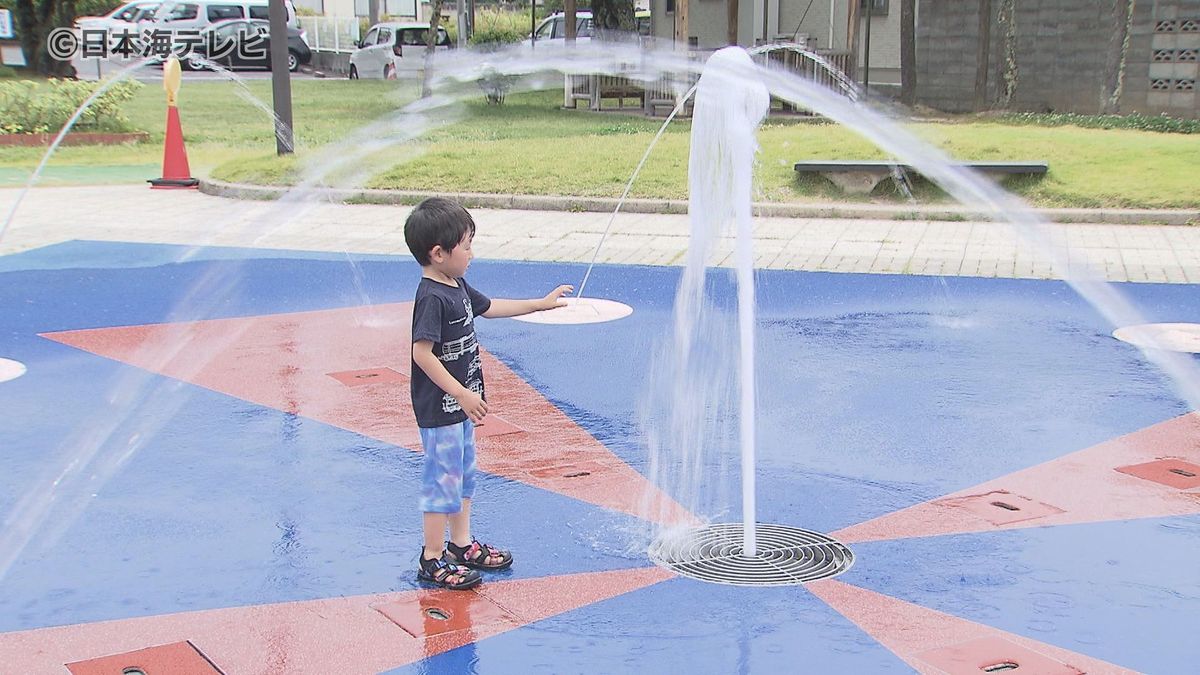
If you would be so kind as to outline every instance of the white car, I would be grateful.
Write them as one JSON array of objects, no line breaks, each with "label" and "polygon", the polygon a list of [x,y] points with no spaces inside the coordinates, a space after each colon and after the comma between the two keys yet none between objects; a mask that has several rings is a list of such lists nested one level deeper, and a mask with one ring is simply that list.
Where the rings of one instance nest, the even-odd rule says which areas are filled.
[{"label": "white car", "polygon": [[[532,39],[527,38],[522,44],[528,46],[534,43],[542,43],[553,40],[557,44],[562,45],[566,37],[565,14],[557,13],[542,20],[532,34]],[[591,11],[576,11],[576,40],[580,43],[590,42],[594,28],[593,17]]]},{"label": "white car", "polygon": [[146,19],[147,15],[152,18],[154,12],[162,2],[158,0],[139,0],[134,2],[130,2],[117,7],[107,14],[100,16],[89,16],[77,17],[75,21],[76,26],[82,29],[93,30],[118,30],[122,27],[132,28],[138,21]]},{"label": "white car", "polygon": [[[565,14],[557,13],[543,19],[532,34],[532,38],[528,38],[521,43],[526,47],[542,43],[563,45],[566,37],[566,29]],[[592,11],[581,10],[576,12],[576,41],[581,44],[590,42],[595,30]],[[649,36],[651,32],[651,13],[647,10],[637,10],[635,14],[636,29],[639,35]]]},{"label": "white car", "polygon": [[[416,22],[388,22],[374,25],[367,32],[363,39],[358,42],[356,51],[351,54],[349,78],[392,79],[415,76],[423,67],[427,46],[428,24]],[[443,27],[439,26],[435,47],[438,52],[451,48],[449,36]]]}]

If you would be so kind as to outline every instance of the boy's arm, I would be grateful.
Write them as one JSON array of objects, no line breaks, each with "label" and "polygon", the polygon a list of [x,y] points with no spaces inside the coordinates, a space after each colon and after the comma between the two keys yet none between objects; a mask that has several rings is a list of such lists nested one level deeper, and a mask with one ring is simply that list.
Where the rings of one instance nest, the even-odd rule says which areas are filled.
[{"label": "boy's arm", "polygon": [[490,307],[481,315],[486,318],[501,318],[525,315],[533,312],[552,309],[567,304],[561,300],[562,296],[573,291],[573,287],[569,285],[560,285],[544,297],[539,299],[516,300],[510,299],[492,299]]},{"label": "boy's arm", "polygon": [[434,384],[457,400],[459,404],[473,422],[477,424],[483,420],[487,413],[487,405],[481,396],[462,385],[448,371],[437,356],[433,354],[433,342],[428,340],[422,340],[412,343],[412,359],[430,379]]}]

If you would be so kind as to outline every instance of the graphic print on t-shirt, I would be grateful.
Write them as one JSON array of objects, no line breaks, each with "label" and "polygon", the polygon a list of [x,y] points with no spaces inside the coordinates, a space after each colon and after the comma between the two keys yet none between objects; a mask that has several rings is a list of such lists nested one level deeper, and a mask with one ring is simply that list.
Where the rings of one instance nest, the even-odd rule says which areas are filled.
[{"label": "graphic print on t-shirt", "polygon": [[450,325],[461,324],[464,326],[473,325],[473,317],[474,317],[472,305],[469,297],[465,297],[462,299],[466,313],[464,317],[449,322]]},{"label": "graphic print on t-shirt", "polygon": [[[440,359],[444,362],[455,361],[467,354],[471,354],[473,358],[468,367],[466,387],[472,391],[482,396],[483,392],[483,384],[481,379],[474,377],[479,368],[478,343],[474,331],[457,340],[443,343]],[[469,297],[463,297],[462,301],[465,311],[465,316],[447,321],[449,326],[461,325],[464,329],[468,326],[473,326],[473,308]],[[453,413],[461,410],[461,406],[455,398],[448,394],[443,394],[442,409],[444,413]]]},{"label": "graphic print on t-shirt", "polygon": [[442,348],[442,353],[439,357],[443,362],[454,361],[458,360],[462,355],[477,352],[478,346],[474,333],[473,332],[459,339],[449,342],[443,343]]},{"label": "graphic print on t-shirt", "polygon": [[[485,390],[479,347],[473,325],[477,310],[486,313],[492,301],[469,286],[464,279],[457,279],[458,286],[443,285],[425,277],[418,288],[413,317],[413,340],[432,340],[434,354],[446,369],[463,386],[483,398]],[[424,428],[460,423],[466,416],[457,400],[434,384],[420,368],[415,367],[412,382],[412,398],[419,425]]]}]

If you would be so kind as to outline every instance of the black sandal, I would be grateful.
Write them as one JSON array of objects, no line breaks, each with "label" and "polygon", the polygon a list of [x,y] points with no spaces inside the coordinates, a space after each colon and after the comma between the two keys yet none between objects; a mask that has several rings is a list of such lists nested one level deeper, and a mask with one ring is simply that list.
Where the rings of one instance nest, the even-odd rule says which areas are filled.
[{"label": "black sandal", "polygon": [[[467,590],[481,583],[482,577],[478,572],[445,560],[445,556],[430,560],[424,558],[423,549],[419,556],[419,567],[417,575],[419,580],[428,583],[451,590]],[[459,581],[452,581],[453,577],[458,577]]]},{"label": "black sandal", "polygon": [[[451,542],[447,542],[447,554],[453,563],[477,570],[495,571],[505,569],[511,566],[514,561],[510,551],[500,550],[490,545],[482,544],[473,538],[469,546],[460,547]],[[494,559],[499,558],[499,562],[491,563],[485,562],[490,558]]]}]

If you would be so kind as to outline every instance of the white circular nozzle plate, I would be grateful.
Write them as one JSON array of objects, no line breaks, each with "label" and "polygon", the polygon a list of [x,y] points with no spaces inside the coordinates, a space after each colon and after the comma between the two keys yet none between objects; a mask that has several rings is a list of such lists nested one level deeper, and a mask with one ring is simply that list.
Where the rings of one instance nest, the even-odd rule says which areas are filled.
[{"label": "white circular nozzle plate", "polygon": [[513,318],[525,322],[545,324],[583,324],[604,322],[616,320],[632,314],[633,310],[630,306],[615,301],[593,298],[565,298],[566,305],[552,310],[541,311]]},{"label": "white circular nozzle plate", "polygon": [[1200,324],[1190,323],[1158,323],[1129,326],[1115,330],[1113,336],[1118,339],[1138,346],[1190,353],[1200,353]]},{"label": "white circular nozzle plate", "polygon": [[26,366],[19,362],[12,360],[0,358],[0,382],[16,379],[26,373]]}]

